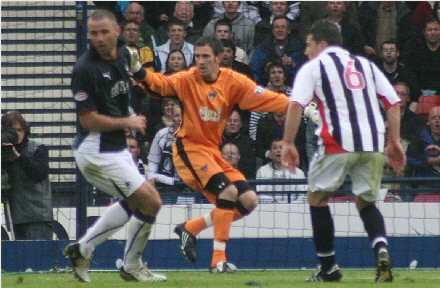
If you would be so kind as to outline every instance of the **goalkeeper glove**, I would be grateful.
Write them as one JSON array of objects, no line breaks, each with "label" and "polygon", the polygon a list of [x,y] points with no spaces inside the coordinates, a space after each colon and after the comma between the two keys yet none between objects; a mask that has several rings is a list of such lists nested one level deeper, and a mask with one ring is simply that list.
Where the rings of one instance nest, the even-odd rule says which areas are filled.
[{"label": "goalkeeper glove", "polygon": [[131,72],[134,74],[140,71],[142,67],[140,61],[138,50],[135,48],[127,47],[128,50],[130,54],[131,62]]},{"label": "goalkeeper glove", "polygon": [[321,123],[321,118],[319,112],[317,108],[317,104],[313,102],[311,102],[304,110],[304,115],[314,122],[314,123],[319,125],[320,121]]}]

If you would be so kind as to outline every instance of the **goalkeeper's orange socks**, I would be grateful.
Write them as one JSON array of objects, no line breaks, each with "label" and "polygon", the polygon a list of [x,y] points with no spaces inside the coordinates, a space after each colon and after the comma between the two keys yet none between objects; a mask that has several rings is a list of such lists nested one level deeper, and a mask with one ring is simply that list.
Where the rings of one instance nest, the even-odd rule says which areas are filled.
[{"label": "goalkeeper's orange socks", "polygon": [[222,199],[219,199],[217,203],[217,208],[215,208],[212,215],[213,219],[214,231],[214,239],[212,263],[211,263],[213,268],[217,263],[222,262],[227,262],[226,251],[226,244],[229,239],[230,230],[235,213],[233,209],[235,208],[235,202],[230,201]]},{"label": "goalkeeper's orange socks", "polygon": [[185,229],[194,236],[196,236],[202,231],[207,228],[212,226],[213,224],[212,217],[213,211],[210,212],[200,217],[186,222],[185,225]]},{"label": "goalkeeper's orange socks", "polygon": [[214,241],[214,247],[211,265],[211,267],[216,267],[217,264],[221,262],[227,262],[226,251],[225,252],[226,246],[226,242],[218,242]]},{"label": "goalkeeper's orange socks", "polygon": [[[210,212],[200,217],[186,222],[185,225],[185,229],[189,232],[194,236],[197,236],[201,231],[205,230],[205,229],[213,226],[213,211]],[[234,210],[234,214],[233,221],[236,221],[241,219],[244,217],[239,210],[235,209]]]}]

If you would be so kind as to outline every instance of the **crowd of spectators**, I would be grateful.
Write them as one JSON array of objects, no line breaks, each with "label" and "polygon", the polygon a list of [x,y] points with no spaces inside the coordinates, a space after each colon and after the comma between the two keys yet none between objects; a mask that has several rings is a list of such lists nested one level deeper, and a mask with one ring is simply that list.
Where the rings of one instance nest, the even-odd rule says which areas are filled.
[{"label": "crowd of spectators", "polygon": [[[409,158],[405,176],[439,176],[440,128],[440,108],[430,108],[429,114],[420,114],[418,104],[420,97],[429,97],[440,94],[440,13],[439,2],[422,2],[384,1],[380,2],[304,1],[192,1],[162,2],[158,7],[154,1],[126,2],[119,1],[109,7],[120,18],[125,45],[139,49],[142,66],[169,75],[192,66],[194,59],[194,44],[201,35],[208,35],[221,39],[225,48],[221,66],[243,73],[263,87],[289,95],[296,73],[307,60],[304,55],[306,31],[314,21],[325,18],[337,24],[342,34],[344,48],[355,54],[372,59],[388,78],[401,98],[402,117],[401,136]],[[237,108],[231,115],[224,132],[222,150],[224,157],[234,165],[249,179],[268,179],[272,173],[273,178],[302,178],[306,176],[316,140],[314,133],[316,113],[303,118],[296,144],[302,158],[298,175],[291,175],[280,166],[278,150],[284,127],[284,115],[271,113],[250,113]],[[148,164],[147,177],[168,184],[178,180],[178,176],[163,163],[167,161],[165,154],[170,155],[168,140],[172,141],[172,132],[179,128],[175,123],[175,112],[181,113],[179,103],[172,99],[163,99],[153,93],[144,98],[145,92],[133,82],[131,97],[133,112],[144,114],[148,120],[147,136],[138,137],[139,159]],[[306,190],[306,187],[288,187],[278,187],[267,189],[259,185],[258,191],[281,190]],[[98,1],[94,3],[101,7],[109,3]],[[159,170],[165,171],[165,176],[160,176]],[[282,198],[272,198],[282,203]]]}]

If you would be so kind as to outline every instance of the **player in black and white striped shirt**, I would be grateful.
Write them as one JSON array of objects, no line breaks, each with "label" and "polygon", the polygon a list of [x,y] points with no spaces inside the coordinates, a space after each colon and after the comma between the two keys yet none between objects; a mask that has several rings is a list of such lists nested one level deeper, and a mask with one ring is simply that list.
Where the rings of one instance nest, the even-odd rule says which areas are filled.
[{"label": "player in black and white striped shirt", "polygon": [[[301,68],[296,77],[287,114],[284,135],[283,160],[292,170],[298,165],[299,155],[292,139],[295,139],[303,110],[314,98],[317,102],[321,118],[315,133],[318,137],[318,149],[310,165],[308,178],[309,186],[308,194],[311,214],[314,240],[321,265],[309,280],[314,281],[341,281],[342,275],[336,262],[334,248],[334,226],[328,203],[329,197],[341,186],[349,174],[353,183],[353,192],[356,196],[356,205],[377,257],[377,271],[376,282],[391,282],[393,278],[391,270],[391,260],[389,255],[383,216],[375,205],[383,171],[384,158],[382,154],[386,143],[389,162],[396,171],[403,171],[406,161],[405,155],[399,141],[400,115],[399,98],[391,85],[379,69],[365,58],[355,56],[340,47],[342,38],[338,28],[331,22],[322,19],[313,25],[306,39],[307,47],[305,53],[311,60]],[[379,102],[383,104],[386,111],[388,129],[387,134],[388,138],[385,142],[385,125]]]}]

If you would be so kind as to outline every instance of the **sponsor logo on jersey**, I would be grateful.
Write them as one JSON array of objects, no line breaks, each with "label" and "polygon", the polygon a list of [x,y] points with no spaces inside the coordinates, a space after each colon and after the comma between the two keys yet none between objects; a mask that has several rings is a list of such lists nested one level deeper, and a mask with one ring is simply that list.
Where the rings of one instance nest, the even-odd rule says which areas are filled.
[{"label": "sponsor logo on jersey", "polygon": [[220,122],[222,111],[222,109],[218,109],[217,111],[212,110],[206,107],[202,107],[199,109],[199,113],[200,117],[203,121],[207,121]]},{"label": "sponsor logo on jersey", "polygon": [[217,94],[215,91],[210,91],[208,95],[211,100],[214,100],[216,98]]},{"label": "sponsor logo on jersey", "polygon": [[259,95],[263,93],[265,89],[261,86],[257,86],[257,88],[255,90],[255,94]]},{"label": "sponsor logo on jersey", "polygon": [[119,95],[122,94],[128,94],[129,92],[129,85],[128,81],[125,81],[121,80],[114,84],[111,90],[111,97],[114,98]]},{"label": "sponsor logo on jersey", "polygon": [[88,94],[87,93],[83,91],[81,91],[77,92],[74,96],[74,99],[79,102],[86,100],[88,98]]},{"label": "sponsor logo on jersey", "polygon": [[103,77],[109,79],[110,81],[111,79],[112,81],[111,76],[110,72],[106,72],[102,73],[102,75]]}]

